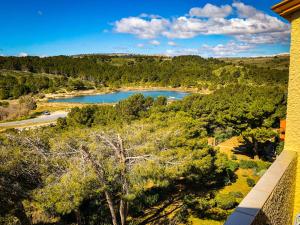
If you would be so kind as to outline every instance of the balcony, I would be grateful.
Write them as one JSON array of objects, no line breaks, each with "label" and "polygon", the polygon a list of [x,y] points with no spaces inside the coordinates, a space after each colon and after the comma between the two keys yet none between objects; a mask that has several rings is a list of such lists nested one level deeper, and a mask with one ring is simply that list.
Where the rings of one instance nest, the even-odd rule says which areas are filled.
[{"label": "balcony", "polygon": [[283,151],[282,153],[250,192],[240,204],[226,222],[225,225],[262,225],[273,224],[279,225],[292,224],[293,212],[293,205],[295,194],[296,175],[297,167],[297,156],[296,152],[290,151]]},{"label": "balcony", "polygon": [[290,62],[290,71],[288,91],[288,101],[285,140],[285,147],[282,153],[267,171],[257,184],[229,217],[224,225],[292,225],[290,224],[300,225],[300,160],[298,156],[300,153],[300,64],[300,0],[286,0],[272,7],[274,11],[291,22],[291,39]]}]

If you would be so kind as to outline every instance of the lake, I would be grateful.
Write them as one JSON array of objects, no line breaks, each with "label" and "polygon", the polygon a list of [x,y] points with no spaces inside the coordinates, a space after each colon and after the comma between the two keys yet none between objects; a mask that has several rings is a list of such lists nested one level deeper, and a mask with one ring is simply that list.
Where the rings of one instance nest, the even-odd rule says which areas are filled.
[{"label": "lake", "polygon": [[151,97],[156,98],[160,96],[164,96],[168,98],[168,100],[179,100],[189,94],[189,93],[185,92],[173,91],[156,90],[150,91],[124,91],[116,92],[105,94],[101,94],[89,95],[66,98],[52,99],[48,101],[51,102],[55,102],[76,103],[90,103],[88,104],[95,103],[116,103],[133,95],[139,93],[143,94],[146,97],[150,96]]}]

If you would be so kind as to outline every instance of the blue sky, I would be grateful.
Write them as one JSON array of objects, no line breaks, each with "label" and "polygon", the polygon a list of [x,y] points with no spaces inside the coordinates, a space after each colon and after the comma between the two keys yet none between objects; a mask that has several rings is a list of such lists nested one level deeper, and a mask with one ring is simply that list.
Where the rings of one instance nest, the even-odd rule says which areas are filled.
[{"label": "blue sky", "polygon": [[237,1],[215,0],[206,1],[202,0],[113,0],[109,1],[91,0],[0,0],[0,55],[36,55],[41,56],[82,54],[87,53],[124,53],[177,55],[184,54],[197,54],[206,57],[271,55],[289,52],[289,24],[271,11],[270,7],[279,2],[272,0],[245,0]]}]

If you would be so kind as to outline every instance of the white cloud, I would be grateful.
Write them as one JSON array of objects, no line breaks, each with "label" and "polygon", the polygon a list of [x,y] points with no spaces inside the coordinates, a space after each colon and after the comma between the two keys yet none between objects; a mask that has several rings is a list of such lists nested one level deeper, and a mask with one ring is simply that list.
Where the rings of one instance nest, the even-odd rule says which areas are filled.
[{"label": "white cloud", "polygon": [[165,54],[169,56],[187,55],[199,55],[200,53],[199,49],[193,48],[182,48],[184,49],[179,49],[173,50],[175,49],[170,49],[166,50]]},{"label": "white cloud", "polygon": [[265,14],[259,11],[253,7],[245,4],[241,2],[235,2],[231,5],[237,9],[237,12],[240,18],[250,18],[255,17],[259,18],[260,17],[264,17]]},{"label": "white cloud", "polygon": [[[235,2],[231,5],[217,6],[210,4],[205,5],[203,8],[192,8],[189,13],[189,15],[177,17],[170,19],[163,18],[156,15],[141,14],[143,15],[139,17],[128,17],[115,22],[115,31],[119,33],[125,33],[132,34],[143,39],[153,39],[161,36],[173,39],[187,39],[202,35],[228,35],[234,37],[236,40],[251,44],[271,44],[289,40],[289,34],[290,26],[275,17],[269,15],[241,2]],[[237,15],[234,17],[226,18],[229,15]]]},{"label": "white cloud", "polygon": [[226,57],[235,55],[240,53],[247,52],[250,50],[255,48],[255,46],[250,44],[237,43],[232,41],[225,44],[220,44],[213,46],[207,45],[203,45],[201,49],[201,51],[204,51],[202,52],[211,55],[209,56],[220,57]]},{"label": "white cloud", "polygon": [[250,34],[240,35],[236,36],[236,39],[242,42],[248,43],[251,44],[270,44],[283,43],[285,44],[289,42],[290,35],[288,30],[284,32],[274,32],[266,34],[265,33],[259,34]]},{"label": "white cloud", "polygon": [[21,57],[27,57],[28,55],[28,53],[22,52],[21,53],[20,52],[18,56]]},{"label": "white cloud", "polygon": [[156,40],[153,40],[149,42],[151,45],[158,46],[160,45],[160,42]]},{"label": "white cloud", "polygon": [[177,43],[173,41],[169,41],[168,44],[170,46],[174,46],[172,47],[177,46]]},{"label": "white cloud", "polygon": [[140,48],[144,48],[146,46],[144,44],[140,43],[136,45],[138,46],[136,47]]},{"label": "white cloud", "polygon": [[231,41],[225,44],[220,44],[212,46],[210,45],[204,45],[198,48],[187,48],[179,49],[173,50],[175,49],[169,49],[166,51],[166,55],[172,56],[181,55],[200,55],[204,57],[228,57],[233,56],[237,54],[244,53],[246,53],[250,51],[255,48],[255,45],[246,44],[233,42],[234,41]]},{"label": "white cloud", "polygon": [[217,18],[224,18],[230,15],[232,11],[232,7],[229,5],[220,6],[220,7],[208,3],[202,8],[195,7],[190,10],[189,15],[193,17],[203,17],[208,18],[212,17]]},{"label": "white cloud", "polygon": [[115,31],[119,33],[125,33],[132,34],[140,38],[145,39],[150,39],[154,38],[158,36],[165,30],[166,30],[169,24],[169,21],[165,19],[157,19],[155,18],[151,19],[147,19],[136,17],[130,17],[128,18],[124,18],[119,21],[115,22]]}]

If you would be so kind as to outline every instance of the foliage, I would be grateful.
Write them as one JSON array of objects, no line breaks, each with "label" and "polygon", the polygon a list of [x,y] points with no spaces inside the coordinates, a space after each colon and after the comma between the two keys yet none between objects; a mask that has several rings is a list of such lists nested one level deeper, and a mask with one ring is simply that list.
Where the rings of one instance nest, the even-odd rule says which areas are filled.
[{"label": "foliage", "polygon": [[19,104],[28,109],[29,110],[34,110],[38,107],[37,106],[35,99],[29,96],[22,96],[19,100]]},{"label": "foliage", "polygon": [[[242,136],[246,145],[251,146],[252,154],[255,155],[261,156],[262,149],[265,149],[266,144],[273,142],[278,135],[279,134],[272,129],[263,127],[259,127],[261,128],[255,128],[253,129],[249,128],[246,130],[242,132]],[[266,155],[270,155],[274,154],[274,150],[271,150],[272,152],[263,153]]]},{"label": "foliage", "polygon": [[284,142],[280,142],[277,146],[275,152],[276,150],[276,155],[280,155],[284,148]]},{"label": "foliage", "polygon": [[[62,88],[70,90],[81,90],[96,87],[115,87],[127,85],[146,84],[159,86],[186,87],[215,90],[219,87],[234,84],[243,84],[260,86],[267,84],[276,86],[278,84],[286,86],[288,78],[288,69],[275,69],[261,67],[245,64],[240,64],[237,66],[233,63],[211,58],[205,59],[198,56],[180,56],[171,58],[167,57],[143,56],[119,56],[97,55],[82,55],[80,56],[61,56],[38,58],[40,57],[0,57],[0,70],[2,69],[0,80],[0,99],[14,98],[31,93],[38,93],[42,91],[56,91]],[[288,63],[288,58],[284,61]]]},{"label": "foliage", "polygon": [[234,195],[230,194],[220,194],[216,196],[216,203],[218,207],[224,210],[226,210],[234,208],[237,204],[236,197],[235,199]]},{"label": "foliage", "polygon": [[230,195],[236,198],[242,198],[245,196],[241,193],[243,192],[237,191],[235,192],[229,192],[229,196]]},{"label": "foliage", "polygon": [[0,102],[0,107],[8,107],[9,106],[9,102],[3,101],[4,102]]},{"label": "foliage", "polygon": [[254,187],[255,185],[255,181],[251,178],[247,178],[247,183],[249,187]]},{"label": "foliage", "polygon": [[4,104],[4,106],[0,106],[0,121],[3,120],[20,119],[21,117],[28,116],[30,112],[31,111],[36,109],[37,107],[37,105],[35,99],[29,96],[22,96],[19,100],[18,102],[14,102],[10,104]]},{"label": "foliage", "polygon": [[[236,169],[253,169],[256,174],[270,167],[270,162],[230,159],[216,149],[208,145],[207,137],[214,137],[220,142],[232,136],[241,134],[253,153],[258,154],[264,158],[273,152],[266,149],[270,143],[275,148],[277,143],[274,128],[278,127],[280,119],[285,117],[286,105],[286,89],[287,73],[286,69],[271,69],[245,64],[238,66],[231,62],[194,56],[169,57],[83,55],[71,57],[60,56],[43,58],[33,57],[0,57],[1,74],[0,79],[0,99],[21,97],[18,103],[28,110],[36,109],[35,99],[24,95],[31,93],[51,92],[63,88],[74,90],[107,86],[120,86],[134,84],[144,84],[176,87],[180,86],[214,90],[210,95],[192,94],[179,101],[169,102],[163,96],[155,99],[138,94],[121,101],[115,105],[90,105],[80,108],[73,108],[66,118],[58,120],[55,127],[38,128],[32,131],[6,132],[0,136],[0,204],[5,206],[0,208],[0,220],[7,224],[21,222],[25,224],[37,223],[84,224],[166,224],[187,223],[189,215],[223,221],[227,217],[243,196],[239,190],[225,194],[219,192],[223,187],[236,181]],[[6,108],[0,106],[1,111],[16,109],[11,104]],[[166,210],[172,211],[172,215],[161,219]],[[247,182],[249,186],[255,185],[255,180],[248,178]]]},{"label": "foliage", "polygon": [[250,160],[241,160],[239,163],[239,167],[243,169],[248,169],[257,168],[258,164],[257,166],[257,162]]}]

